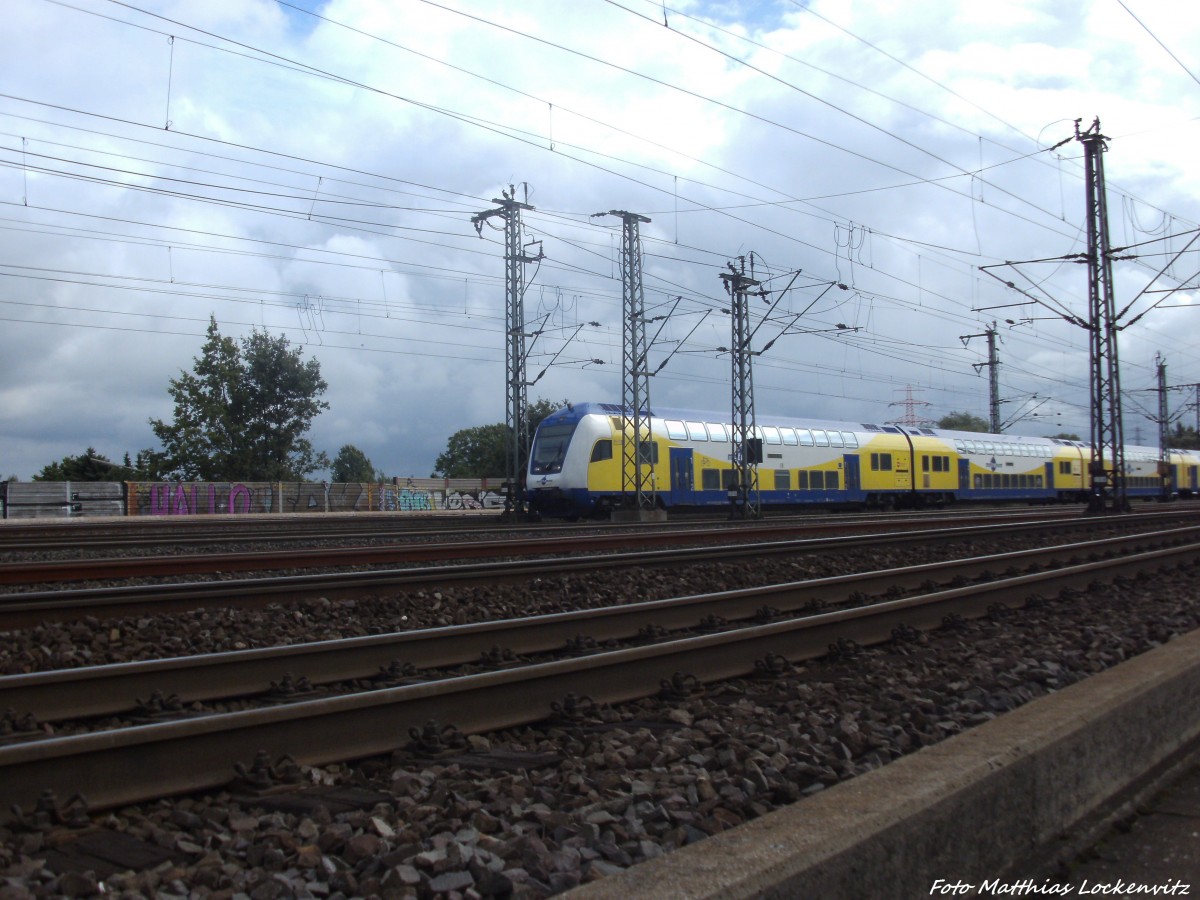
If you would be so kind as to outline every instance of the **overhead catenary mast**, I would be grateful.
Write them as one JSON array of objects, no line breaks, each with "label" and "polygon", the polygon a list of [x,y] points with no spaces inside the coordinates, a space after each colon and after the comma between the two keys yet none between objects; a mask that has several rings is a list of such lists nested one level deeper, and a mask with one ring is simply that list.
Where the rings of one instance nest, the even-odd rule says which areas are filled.
[{"label": "overhead catenary mast", "polygon": [[762,461],[762,447],[757,435],[754,402],[750,321],[747,297],[761,282],[753,277],[753,254],[751,254],[751,276],[745,275],[745,257],[739,257],[739,266],[727,265],[731,272],[719,274],[732,301],[731,316],[731,356],[732,374],[731,405],[732,417],[731,452],[735,482],[728,489],[734,518],[761,518],[761,502],[758,487],[757,465]]},{"label": "overhead catenary mast", "polygon": [[996,434],[1001,433],[1002,427],[1000,412],[1001,401],[999,395],[999,371],[1000,365],[997,346],[997,328],[996,321],[986,328],[984,333],[959,336],[965,347],[970,338],[980,337],[986,337],[988,345],[988,361],[984,363],[974,363],[973,367],[977,373],[985,366],[989,368],[989,429],[991,433]]},{"label": "overhead catenary mast", "polygon": [[526,337],[524,311],[525,280],[523,266],[545,258],[539,242],[536,255],[528,254],[522,242],[521,211],[534,208],[515,199],[515,187],[511,185],[501,198],[493,198],[496,208],[474,215],[470,221],[481,235],[483,223],[492,217],[501,217],[505,236],[505,288],[506,292],[505,323],[506,388],[505,517],[520,517],[526,513],[523,484],[523,463],[525,451],[529,445]]},{"label": "overhead catenary mast", "polygon": [[1086,205],[1088,246],[1089,315],[1087,323],[1090,338],[1091,392],[1090,414],[1091,426],[1090,438],[1092,455],[1089,513],[1122,512],[1128,509],[1117,339],[1118,327],[1115,308],[1103,159],[1107,145],[1097,117],[1090,128],[1080,132],[1080,118],[1075,121],[1075,138],[1083,144],[1085,153]]},{"label": "overhead catenary mast", "polygon": [[606,214],[622,219],[622,283],[623,305],[622,381],[623,387],[621,420],[622,430],[622,511],[627,515],[631,512],[640,518],[650,514],[656,507],[655,463],[649,390],[648,344],[646,330],[640,237],[640,223],[650,223],[650,218],[629,211],[611,210]]}]

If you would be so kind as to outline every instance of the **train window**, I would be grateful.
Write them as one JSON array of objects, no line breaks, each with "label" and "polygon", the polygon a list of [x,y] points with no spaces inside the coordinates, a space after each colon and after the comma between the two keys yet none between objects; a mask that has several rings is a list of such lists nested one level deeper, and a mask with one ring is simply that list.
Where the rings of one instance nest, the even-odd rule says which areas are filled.
[{"label": "train window", "polygon": [[990,442],[984,442],[982,445],[986,454],[995,455],[996,453],[995,445]]},{"label": "train window", "polygon": [[871,453],[871,469],[874,471],[891,471],[892,467],[892,453]]},{"label": "train window", "polygon": [[719,470],[710,468],[706,468],[701,471],[702,487],[703,490],[719,490],[721,483]]},{"label": "train window", "polygon": [[594,463],[613,459],[613,444],[612,440],[598,440],[593,447],[590,461]]},{"label": "train window", "polygon": [[778,428],[771,426],[766,426],[762,429],[766,444],[779,445],[783,442]]},{"label": "train window", "polygon": [[572,422],[567,424],[546,425],[544,422],[537,431],[530,462],[530,474],[557,473],[561,471],[571,437],[578,423]]},{"label": "train window", "polygon": [[829,441],[828,436],[825,431],[813,429],[813,433],[815,445],[819,447],[825,447],[829,446]]},{"label": "train window", "polygon": [[653,465],[658,463],[659,459],[658,443],[651,441],[641,441],[639,444],[639,450],[642,461]]},{"label": "train window", "polygon": [[1059,474],[1069,475],[1072,474],[1072,467],[1070,461],[1059,461]]},{"label": "train window", "polygon": [[841,433],[837,431],[829,431],[828,433],[831,447],[840,448],[844,446],[844,442]]},{"label": "train window", "polygon": [[784,427],[780,429],[783,442],[786,445],[793,446],[797,446],[797,436],[795,430],[791,428]]},{"label": "train window", "polygon": [[852,433],[842,433],[845,445],[846,448],[855,449],[859,447],[857,436]]},{"label": "train window", "polygon": [[1043,488],[1043,475],[1035,475],[1034,478],[1036,488]]},{"label": "train window", "polygon": [[977,473],[974,477],[974,486],[976,490],[982,488],[983,480],[983,476]]},{"label": "train window", "polygon": [[809,474],[807,470],[798,470],[797,475],[797,479],[798,489],[805,490],[809,489]]},{"label": "train window", "polygon": [[930,472],[930,457],[927,455],[922,455],[922,471],[926,472]]},{"label": "train window", "polygon": [[827,471],[825,474],[825,490],[839,490],[839,473],[836,471]]},{"label": "train window", "polygon": [[665,423],[667,431],[668,437],[673,440],[687,440],[688,437],[686,429],[681,421],[666,420]]},{"label": "train window", "polygon": [[734,488],[737,482],[737,471],[732,469],[721,470],[722,476],[722,482],[723,488],[727,491]]},{"label": "train window", "polygon": [[694,441],[708,441],[708,435],[702,422],[686,422],[686,428],[689,438]]},{"label": "train window", "polygon": [[790,490],[791,486],[791,473],[787,470],[775,470],[774,477],[774,486],[776,490]]},{"label": "train window", "polygon": [[799,444],[802,446],[813,446],[814,442],[812,434],[808,429],[797,429]]},{"label": "train window", "polygon": [[729,442],[729,438],[724,425],[709,423],[707,427],[710,439],[716,442]]}]

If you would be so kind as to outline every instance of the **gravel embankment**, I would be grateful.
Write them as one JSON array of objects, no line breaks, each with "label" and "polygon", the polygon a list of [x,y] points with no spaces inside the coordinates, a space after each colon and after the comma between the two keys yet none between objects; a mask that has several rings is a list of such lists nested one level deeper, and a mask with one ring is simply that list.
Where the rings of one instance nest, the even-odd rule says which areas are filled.
[{"label": "gravel embankment", "polygon": [[[302,770],[301,777],[312,784],[351,785],[379,793],[375,806],[341,814],[279,812],[226,792],[143,805],[102,816],[97,823],[173,852],[172,861],[103,879],[103,891],[113,896],[318,897],[544,897],[688,844],[931,744],[1200,626],[1193,569],[1051,599],[1018,612],[955,625],[927,635],[812,662],[773,680],[736,680],[672,700],[657,699],[593,711],[582,720],[470,737],[447,758],[415,748],[354,765]],[[56,874],[46,867],[47,839],[42,832],[0,829],[0,899],[98,893],[101,879],[83,873]],[[566,581],[502,600],[503,591],[441,597],[441,607],[417,613],[431,598],[396,600],[391,617],[408,609],[412,628],[469,619],[477,607],[528,611],[612,602],[602,589]],[[187,653],[243,640],[250,625],[221,613],[143,625],[166,635],[186,622]],[[713,585],[738,586],[737,573],[720,566],[720,573],[698,572],[685,578],[648,572],[619,595],[643,600],[663,593],[681,594]],[[302,610],[308,640],[348,632],[370,604]],[[893,559],[873,559],[873,568],[917,560],[908,550]],[[795,561],[810,578],[823,563]]]}]

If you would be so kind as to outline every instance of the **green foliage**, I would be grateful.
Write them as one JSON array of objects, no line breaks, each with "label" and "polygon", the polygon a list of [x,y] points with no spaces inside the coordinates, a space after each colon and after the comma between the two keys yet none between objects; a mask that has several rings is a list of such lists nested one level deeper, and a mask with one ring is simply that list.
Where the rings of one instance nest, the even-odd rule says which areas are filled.
[{"label": "green foliage", "polygon": [[176,403],[173,423],[150,419],[153,431],[162,443],[164,451],[144,451],[146,462],[158,478],[203,481],[269,481],[296,480],[330,463],[324,453],[315,453],[306,435],[314,418],[329,405],[317,399],[327,388],[316,359],[303,363],[300,350],[291,348],[288,339],[256,331],[238,343],[219,332],[215,318],[210,318],[206,341],[191,373],[183,372],[167,389]]},{"label": "green foliage", "polygon": [[348,444],[341,447],[331,466],[331,480],[336,483],[357,483],[380,482],[385,480],[385,476],[382,471],[377,471],[367,456],[359,449],[353,445]]},{"label": "green foliage", "polygon": [[943,429],[985,433],[990,432],[990,424],[988,420],[966,412],[957,412],[953,411],[938,421],[936,426]]},{"label": "green foliage", "polygon": [[65,457],[60,461],[44,466],[41,472],[33,476],[33,481],[52,482],[75,481],[121,481],[134,474],[122,466],[116,465],[99,453],[92,447],[88,447],[82,455]]},{"label": "green foliage", "polygon": [[1194,428],[1186,428],[1181,424],[1176,424],[1175,429],[1169,433],[1169,446],[1174,449],[1200,449],[1200,436]]},{"label": "green foliage", "polygon": [[455,478],[499,476],[505,475],[506,461],[506,446],[508,430],[505,424],[501,423],[464,429],[453,434],[448,440],[446,450],[437,457],[433,474],[436,477]]},{"label": "green foliage", "polygon": [[[432,477],[455,478],[495,477],[506,475],[506,450],[509,432],[504,422],[460,430],[449,437],[446,450],[437,457]],[[542,420],[567,402],[558,403],[542,398],[529,405],[526,410],[531,437]],[[522,453],[522,469],[527,461],[529,447],[524,447]]]},{"label": "green foliage", "polygon": [[1050,438],[1067,440],[1080,441],[1084,440],[1080,436],[1074,433],[1059,433],[1050,436]]}]

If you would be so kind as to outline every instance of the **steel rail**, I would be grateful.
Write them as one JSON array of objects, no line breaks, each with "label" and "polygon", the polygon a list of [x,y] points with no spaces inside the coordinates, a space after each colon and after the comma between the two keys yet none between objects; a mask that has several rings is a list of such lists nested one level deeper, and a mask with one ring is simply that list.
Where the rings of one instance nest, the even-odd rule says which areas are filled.
[{"label": "steel rail", "polygon": [[1023,592],[1085,587],[1101,577],[1111,578],[1195,560],[1199,545],[1187,545],[778,623],[507,670],[264,709],[214,715],[183,721],[47,740],[0,748],[0,794],[17,807],[30,808],[47,789],[63,797],[81,793],[95,810],[227,785],[236,762],[248,763],[263,751],[273,759],[288,754],[300,764],[319,765],[391,752],[405,746],[409,735],[431,720],[453,724],[468,734],[519,726],[544,719],[570,693],[588,696],[598,703],[618,703],[654,694],[658,685],[682,671],[705,683],[751,674],[757,660],[776,655],[795,661],[820,657],[841,637],[865,645],[887,641],[898,626],[935,629],[949,613],[978,618],[997,602],[1024,604]]},{"label": "steel rail", "polygon": [[0,677],[0,709],[12,709],[19,717],[31,712],[39,722],[125,713],[156,691],[187,704],[264,693],[287,676],[303,676],[313,685],[372,678],[396,659],[420,669],[454,666],[478,661],[482,655],[498,647],[518,655],[560,651],[569,640],[585,635],[599,642],[630,638],[651,625],[668,630],[695,628],[711,615],[733,622],[754,618],[765,605],[786,613],[801,609],[815,600],[836,605],[857,593],[871,595],[979,577],[1007,569],[1055,566],[1088,555],[1122,553],[1168,543],[1200,540],[1200,526],[913,566],[585,610],[380,635],[136,662],[56,670]]},{"label": "steel rail", "polygon": [[[87,615],[99,618],[181,612],[214,605],[254,607],[309,597],[357,597],[375,591],[509,582],[563,573],[591,573],[613,568],[681,565],[740,558],[852,550],[865,545],[876,547],[998,536],[1063,529],[1062,521],[1020,521],[978,526],[753,543],[528,560],[500,561],[452,566],[374,570],[240,579],[236,581],[187,582],[26,592],[0,594],[0,630],[29,626],[43,622],[71,620]],[[1086,532],[1113,528],[1115,520],[1104,518],[1074,518],[1070,526]],[[1140,519],[1125,517],[1120,520],[1122,527],[1139,523]],[[1157,525],[1162,519],[1145,520]]]},{"label": "steel rail", "polygon": [[[863,523],[843,521],[822,523],[803,522],[747,525],[741,528],[673,528],[622,532],[615,534],[592,534],[529,538],[522,536],[493,540],[461,540],[346,547],[315,547],[234,552],[23,561],[0,563],[0,584],[21,585],[122,578],[163,577],[220,572],[241,572],[357,566],[587,552],[669,545],[758,540],[788,535],[856,531],[862,529]],[[889,523],[889,527],[900,529],[926,528],[929,522],[915,519]],[[1031,521],[1027,514],[1002,517],[1016,526]],[[999,524],[993,515],[985,518],[989,524]],[[1077,515],[1066,520],[1079,522]]]},{"label": "steel rail", "polygon": [[[447,517],[389,513],[305,514],[300,517],[255,516],[136,518],[113,520],[73,520],[66,524],[43,520],[0,520],[0,552],[43,550],[74,550],[84,547],[174,546],[212,543],[324,540],[332,539],[453,537],[465,529],[475,532],[493,532],[506,535],[548,533],[583,529],[606,531],[654,530],[663,527],[595,521],[584,523],[492,524],[486,515],[448,528]],[[812,511],[771,516],[772,524],[803,523],[819,527],[825,524],[877,525],[909,520],[1029,516],[1078,517],[1078,508],[1049,506],[1035,509],[1006,508],[966,507],[898,513]],[[711,514],[680,515],[672,519],[671,528],[713,528],[742,529],[746,523],[726,521]]]}]

